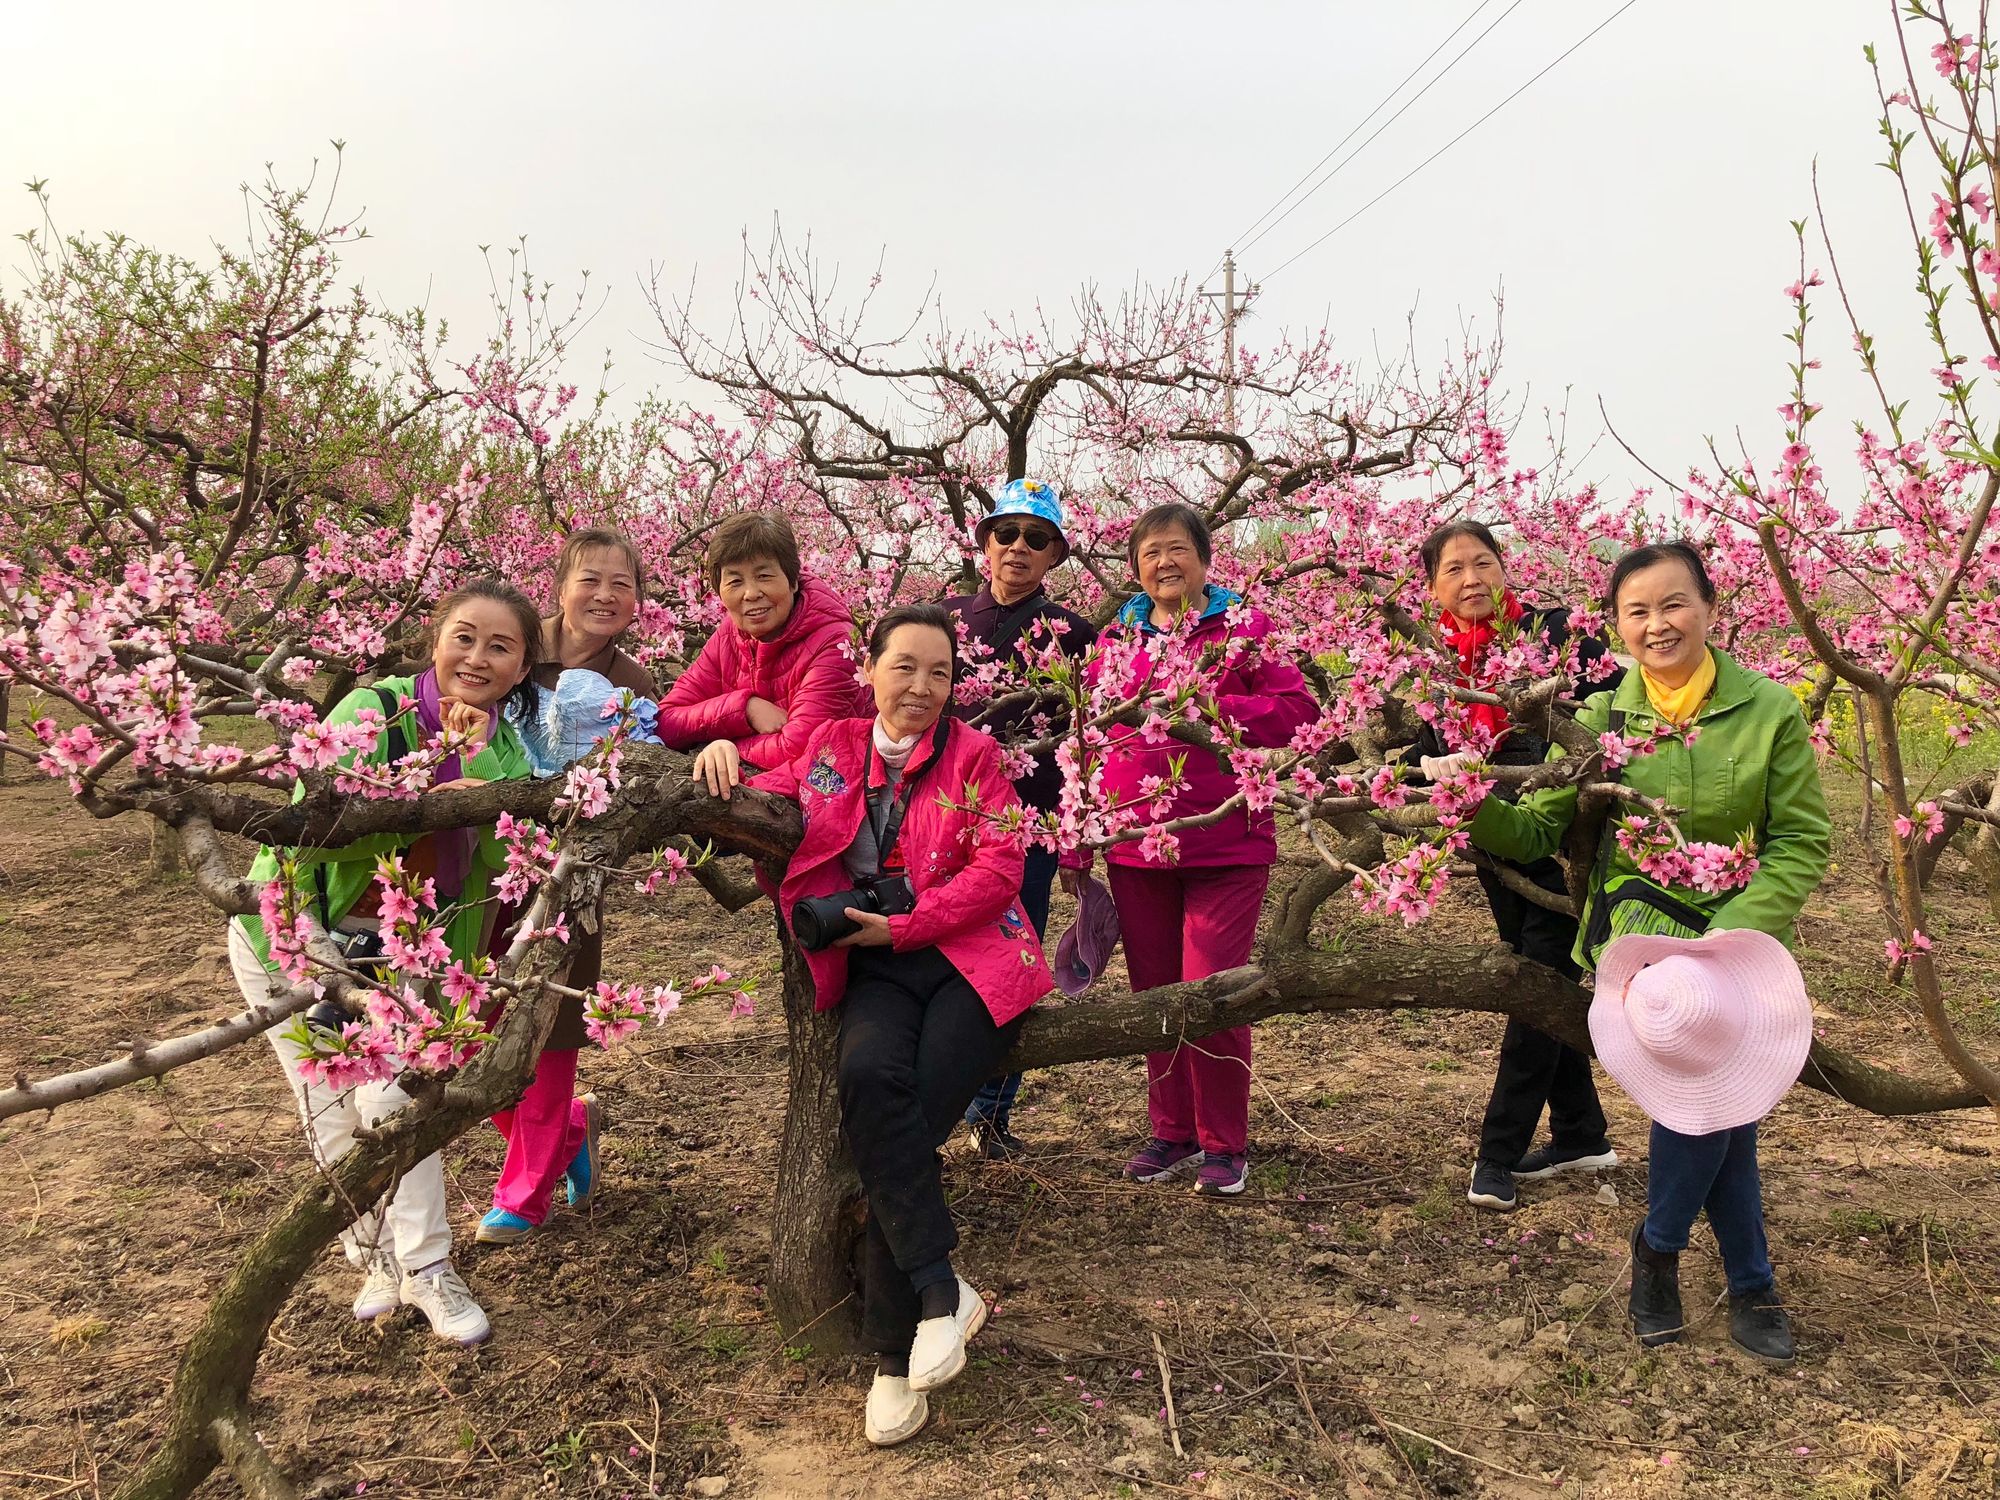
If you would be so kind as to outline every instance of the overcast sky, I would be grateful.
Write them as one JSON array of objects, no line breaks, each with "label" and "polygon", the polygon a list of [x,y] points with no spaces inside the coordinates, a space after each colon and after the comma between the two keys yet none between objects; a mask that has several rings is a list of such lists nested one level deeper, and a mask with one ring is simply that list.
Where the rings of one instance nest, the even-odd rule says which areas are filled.
[{"label": "overcast sky", "polygon": [[[610,348],[626,391],[663,381],[642,348],[648,317],[637,279],[655,261],[677,282],[698,269],[712,321],[719,317],[745,225],[761,245],[772,215],[858,274],[886,250],[886,306],[912,302],[934,276],[955,319],[1063,302],[1078,285],[1201,276],[1235,240],[1248,276],[1268,281],[1244,335],[1327,320],[1352,357],[1399,345],[1414,306],[1424,353],[1446,349],[1462,316],[1490,328],[1495,289],[1506,289],[1504,380],[1535,407],[1568,401],[1575,450],[1599,436],[1598,398],[1645,458],[1672,475],[1700,459],[1702,436],[1743,429],[1764,453],[1777,449],[1793,218],[1809,216],[1815,157],[1844,270],[1908,395],[1932,392],[1907,290],[1912,277],[1875,121],[1864,41],[1895,57],[1889,5],[1848,0],[1643,0],[1415,178],[1291,265],[1271,274],[1619,8],[1609,0],[1490,0],[1399,102],[1504,12],[1492,34],[1312,198],[1247,250],[1237,238],[1474,8],[1474,0],[1355,3],[1065,3],[453,4],[182,4],[34,5],[9,15],[9,76],[0,97],[0,183],[47,178],[62,228],[114,229],[191,254],[242,230],[237,185],[273,165],[297,181],[336,136],[347,143],[342,202],[364,207],[372,239],[351,253],[348,272],[392,304],[426,300],[468,337],[484,326],[485,269],[475,247],[526,236],[538,270],[569,286],[584,267],[612,294],[584,345]],[[1834,415],[1863,413],[1832,306],[1817,326]],[[38,222],[27,193],[0,188],[0,228],[14,234]],[[1607,443],[1586,470],[1622,486],[1641,476]]]}]

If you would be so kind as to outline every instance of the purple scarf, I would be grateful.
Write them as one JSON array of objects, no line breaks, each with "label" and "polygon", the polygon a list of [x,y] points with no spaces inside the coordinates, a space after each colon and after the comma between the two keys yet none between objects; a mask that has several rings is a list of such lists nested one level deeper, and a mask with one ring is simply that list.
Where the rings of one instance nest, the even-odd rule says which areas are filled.
[{"label": "purple scarf", "polygon": [[[438,831],[427,836],[435,840],[437,893],[441,902],[458,899],[463,890],[476,833],[471,827]],[[427,741],[442,732],[441,690],[433,667],[418,677],[415,684],[418,722]],[[453,754],[442,761],[433,773],[432,786],[458,779],[464,774],[459,755]],[[488,739],[497,728],[495,711],[489,708]]]}]

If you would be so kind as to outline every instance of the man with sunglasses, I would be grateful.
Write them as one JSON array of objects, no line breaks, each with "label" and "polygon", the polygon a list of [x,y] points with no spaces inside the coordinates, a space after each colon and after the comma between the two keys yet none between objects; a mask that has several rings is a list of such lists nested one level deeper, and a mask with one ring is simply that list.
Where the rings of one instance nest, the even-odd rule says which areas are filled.
[{"label": "man with sunglasses", "polygon": [[[995,659],[1018,663],[1025,647],[1041,647],[1054,638],[1068,657],[1083,657],[1095,643],[1097,632],[1086,620],[1053,602],[1043,588],[1046,575],[1069,555],[1060,496],[1053,485],[1017,478],[1003,487],[991,512],[979,522],[974,535],[984,554],[989,583],[976,594],[947,599],[944,607],[964,623],[966,644],[982,643]],[[986,1085],[969,1106],[965,1117],[978,1150],[989,1158],[1005,1157],[1023,1148],[1008,1126],[1021,1078],[1014,1074]],[[1058,700],[1013,704],[987,712],[983,702],[961,703],[955,711],[992,734],[1003,743],[1038,738],[1048,730],[1036,722],[1062,710]],[[1058,857],[1051,851],[1032,847],[1026,853],[1021,902],[1038,935],[1044,936]],[[1014,784],[1031,814],[1055,809],[1062,784],[1053,754],[1042,754],[1029,773]]]}]

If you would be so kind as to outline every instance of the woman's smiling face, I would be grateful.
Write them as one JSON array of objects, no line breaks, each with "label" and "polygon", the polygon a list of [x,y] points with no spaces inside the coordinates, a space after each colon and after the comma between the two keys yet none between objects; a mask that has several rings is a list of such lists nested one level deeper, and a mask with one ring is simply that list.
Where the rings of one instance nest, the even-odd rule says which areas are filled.
[{"label": "woman's smiling face", "polygon": [[1494,615],[1498,596],[1507,585],[1504,565],[1499,556],[1476,537],[1462,534],[1451,536],[1438,556],[1437,570],[1429,585],[1433,597],[1441,607],[1469,625]]},{"label": "woman's smiling face", "polygon": [[952,644],[943,631],[934,626],[913,623],[900,625],[890,633],[879,656],[864,662],[864,677],[873,691],[877,711],[884,725],[896,739],[907,739],[932,727],[950,704],[952,695]]},{"label": "woman's smiling face", "polygon": [[1635,571],[1621,582],[1614,602],[1616,627],[1626,648],[1644,670],[1670,687],[1680,687],[1690,679],[1706,653],[1714,608],[1704,600],[1693,571],[1679,558],[1668,558]]},{"label": "woman's smiling face", "polygon": [[638,610],[638,582],[630,561],[620,547],[597,547],[584,550],[559,588],[558,599],[563,628],[568,635],[613,639],[631,626]]},{"label": "woman's smiling face", "polygon": [[767,640],[782,630],[790,615],[797,590],[777,559],[765,557],[727,565],[720,569],[717,579],[720,599],[731,619],[754,640]]},{"label": "woman's smiling face", "polygon": [[476,597],[465,600],[455,607],[438,632],[432,663],[442,695],[476,708],[491,710],[527,676],[526,647],[515,612],[497,600]]},{"label": "woman's smiling face", "polygon": [[1175,611],[1199,599],[1206,585],[1208,566],[1202,559],[1194,538],[1182,525],[1168,525],[1146,536],[1136,550],[1136,569],[1141,587],[1156,605]]}]

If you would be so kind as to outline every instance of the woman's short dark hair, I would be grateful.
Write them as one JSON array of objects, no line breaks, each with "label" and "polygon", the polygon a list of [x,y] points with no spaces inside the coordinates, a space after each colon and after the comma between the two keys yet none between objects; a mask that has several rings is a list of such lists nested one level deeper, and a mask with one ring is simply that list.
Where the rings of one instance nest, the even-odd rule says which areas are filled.
[{"label": "woman's short dark hair", "polygon": [[645,578],[643,562],[637,547],[623,532],[607,527],[590,527],[574,531],[566,537],[555,563],[555,581],[558,594],[575,571],[581,566],[584,553],[600,549],[618,551],[625,557],[633,572],[636,598],[643,603],[645,596]]},{"label": "woman's short dark hair", "polygon": [[719,590],[721,573],[725,568],[767,559],[776,562],[795,590],[800,586],[801,568],[796,538],[788,519],[781,511],[748,511],[732,516],[717,527],[706,550],[706,570],[711,589]]},{"label": "woman's short dark hair", "polygon": [[434,607],[425,635],[426,659],[434,658],[441,632],[457,608],[476,599],[496,602],[511,611],[521,632],[525,672],[521,682],[505,696],[504,703],[524,714],[533,714],[539,697],[533,674],[542,660],[542,622],[539,610],[524,593],[502,578],[487,576],[471,580],[448,593]]},{"label": "woman's short dark hair", "polygon": [[952,682],[956,682],[959,666],[958,641],[954,617],[942,607],[934,603],[919,602],[899,605],[887,611],[876,620],[868,638],[866,656],[869,661],[878,661],[884,652],[894,631],[905,626],[919,626],[937,629],[943,633],[949,644]]},{"label": "woman's short dark hair", "polygon": [[1615,562],[1604,598],[1605,610],[1615,617],[1619,590],[1632,574],[1669,560],[1682,562],[1692,575],[1699,595],[1705,604],[1714,604],[1716,590],[1699,550],[1687,540],[1677,540],[1638,546],[1625,551]]},{"label": "woman's short dark hair", "polygon": [[1443,550],[1455,538],[1470,538],[1483,546],[1504,563],[1504,551],[1489,527],[1483,523],[1469,518],[1459,518],[1441,525],[1431,532],[1421,546],[1420,553],[1427,581],[1435,581]]},{"label": "woman's short dark hair", "polygon": [[1181,502],[1167,502],[1153,507],[1142,514],[1134,524],[1126,546],[1128,565],[1136,578],[1139,549],[1144,540],[1153,534],[1175,528],[1183,529],[1189,536],[1203,565],[1208,565],[1212,556],[1211,534],[1206,519],[1195,507]]}]

